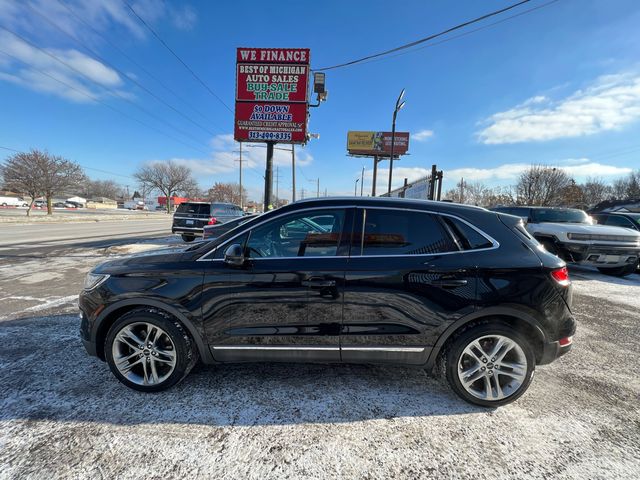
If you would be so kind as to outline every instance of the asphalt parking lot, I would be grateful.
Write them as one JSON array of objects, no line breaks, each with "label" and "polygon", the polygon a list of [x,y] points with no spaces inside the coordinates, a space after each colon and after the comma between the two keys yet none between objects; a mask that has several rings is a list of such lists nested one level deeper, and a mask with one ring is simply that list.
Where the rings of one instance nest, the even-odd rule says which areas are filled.
[{"label": "asphalt parking lot", "polygon": [[131,391],[115,380],[104,363],[86,355],[79,339],[75,300],[85,272],[93,265],[123,251],[100,242],[84,245],[48,245],[41,256],[34,247],[25,256],[0,250],[0,366],[3,388],[0,392],[0,478],[311,478],[638,478],[640,474],[640,386],[637,351],[640,339],[640,274],[623,279],[608,278],[588,268],[571,269],[575,290],[575,313],[579,323],[573,351],[555,363],[538,369],[531,389],[516,403],[493,411],[471,406],[456,398],[442,382],[419,369],[371,366],[333,365],[248,365],[196,368],[186,380],[168,392],[150,395]]}]

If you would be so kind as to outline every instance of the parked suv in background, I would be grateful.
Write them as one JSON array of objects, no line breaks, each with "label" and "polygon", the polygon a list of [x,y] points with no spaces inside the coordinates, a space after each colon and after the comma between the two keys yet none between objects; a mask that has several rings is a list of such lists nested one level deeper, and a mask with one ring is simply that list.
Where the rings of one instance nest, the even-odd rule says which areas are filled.
[{"label": "parked suv in background", "polygon": [[640,213],[624,212],[603,212],[597,213],[591,215],[594,220],[599,224],[634,229],[632,230],[640,231]]},{"label": "parked suv in background", "polygon": [[242,208],[234,204],[228,203],[190,202],[186,202],[178,205],[173,217],[172,232],[180,234],[185,242],[191,242],[197,237],[203,237],[203,229],[205,225],[213,225],[235,219],[244,215]]},{"label": "parked suv in background", "polygon": [[640,257],[640,232],[616,226],[594,225],[590,217],[583,210],[564,208],[540,207],[497,207],[492,210],[522,217],[526,222],[526,230],[550,252],[569,262],[595,266],[603,273],[616,276],[623,276],[634,272]]},{"label": "parked suv in background", "polygon": [[[442,365],[451,388],[466,401],[485,406],[499,406],[515,400],[527,390],[537,365],[549,363],[570,349],[576,325],[571,312],[572,288],[564,261],[544,250],[526,231],[520,219],[471,206],[406,199],[358,197],[304,200],[260,215],[215,239],[178,250],[150,252],[105,262],[88,273],[79,301],[81,312],[81,336],[88,352],[106,361],[119,381],[134,389],[148,392],[163,390],[182,380],[200,357],[204,363],[251,362],[332,362],[412,365],[430,370],[437,364]],[[322,226],[312,219],[322,217]]]}]

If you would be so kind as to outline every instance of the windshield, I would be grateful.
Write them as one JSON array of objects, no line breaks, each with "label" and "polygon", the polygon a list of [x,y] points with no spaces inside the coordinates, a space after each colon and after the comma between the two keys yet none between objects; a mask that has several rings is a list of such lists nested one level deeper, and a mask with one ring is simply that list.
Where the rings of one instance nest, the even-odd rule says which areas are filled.
[{"label": "windshield", "polygon": [[533,222],[540,223],[546,222],[549,223],[570,223],[591,224],[589,217],[584,211],[575,209],[531,209],[531,215]]}]

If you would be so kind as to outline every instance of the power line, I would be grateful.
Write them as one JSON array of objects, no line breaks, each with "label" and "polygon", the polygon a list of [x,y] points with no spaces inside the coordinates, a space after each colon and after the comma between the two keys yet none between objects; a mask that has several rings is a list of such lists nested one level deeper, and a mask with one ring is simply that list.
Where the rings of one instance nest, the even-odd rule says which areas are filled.
[{"label": "power line", "polygon": [[130,62],[141,70],[184,104],[196,113],[203,119],[210,122],[209,118],[174,90],[168,86],[160,79],[121,49],[106,36],[101,33],[88,22],[76,13],[69,5],[65,4],[63,0],[58,0],[58,2],[65,8],[80,22],[92,30],[95,34],[99,36],[113,48]]},{"label": "power line", "polygon": [[325,71],[349,66],[379,57],[385,56],[399,51],[404,50],[429,41],[452,32],[463,28],[486,19],[505,12],[515,8],[530,1],[531,0],[521,0],[521,1],[501,9],[489,13],[476,18],[454,26],[442,31],[392,49],[370,55],[354,60],[331,66],[317,69],[313,71]]},{"label": "power line", "polygon": [[505,22],[543,8],[558,2],[559,0],[551,0],[551,1],[523,11],[488,24],[464,32],[441,40],[437,42],[430,43],[414,49],[398,53],[390,56],[363,61],[362,64],[374,63],[387,60],[412,53],[452,41],[492,27]]},{"label": "power line", "polygon": [[[135,177],[130,176],[117,173],[104,170],[91,167],[87,167],[83,165],[78,163],[82,168],[89,170],[97,171],[103,173],[105,173],[111,175],[118,176],[135,180]],[[1,146],[0,145],[0,149],[16,152],[14,153],[27,153],[29,152],[22,151],[7,147]]]},{"label": "power line", "polygon": [[[100,84],[84,73],[45,49],[36,45],[17,33],[1,25],[0,29],[7,31],[27,44],[47,55],[81,76],[115,96],[134,106],[149,116],[166,125],[172,129],[191,139],[197,143],[201,143],[198,139],[155,114],[116,91]],[[196,147],[190,146],[208,155],[210,153]],[[20,61],[23,61],[16,57],[5,52],[2,52]],[[206,146],[203,142],[201,145]],[[56,78],[49,75],[52,78]]]},{"label": "power line", "polygon": [[144,122],[103,101],[68,83],[63,81],[36,67],[4,51],[0,50],[1,53],[30,67],[42,74],[54,80],[98,103],[99,103],[116,112],[126,117],[139,123],[144,126],[178,142],[188,147],[208,154],[209,153],[202,150],[187,143],[178,138]]},{"label": "power line", "polygon": [[85,44],[76,36],[68,32],[32,6],[28,3],[23,4],[35,14],[39,16],[64,35],[73,40],[96,58],[109,67],[154,98],[156,100],[172,110],[197,127],[201,129],[206,133],[212,135],[216,134],[206,127],[192,119],[181,111],[170,104],[133,78],[108,61],[94,50]]},{"label": "power line", "polygon": [[126,0],[121,0],[133,14],[156,38],[191,74],[204,88],[226,108],[229,112],[233,113],[233,110],[203,81],[169,46],[151,27],[133,8]]}]

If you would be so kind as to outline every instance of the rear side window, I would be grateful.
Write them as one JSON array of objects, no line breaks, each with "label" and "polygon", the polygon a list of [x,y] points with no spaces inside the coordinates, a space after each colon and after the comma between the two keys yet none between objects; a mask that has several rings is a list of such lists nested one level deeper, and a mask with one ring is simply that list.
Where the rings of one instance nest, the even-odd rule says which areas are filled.
[{"label": "rear side window", "polygon": [[612,215],[607,218],[606,222],[606,225],[626,227],[627,228],[633,228],[633,223],[625,217],[617,215]]},{"label": "rear side window", "polygon": [[493,246],[493,243],[472,227],[464,222],[455,218],[446,216],[441,216],[443,221],[451,230],[463,250],[469,250],[485,248],[489,248]]},{"label": "rear side window", "polygon": [[400,210],[369,209],[363,212],[364,218],[363,231],[359,234],[354,235],[355,241],[354,247],[355,253],[365,256],[370,255],[415,255],[440,253],[458,250],[439,222],[430,214],[426,213]]},{"label": "rear side window", "polygon": [[181,203],[177,208],[176,213],[181,214],[190,214],[205,215],[209,215],[210,208],[210,204]]}]

